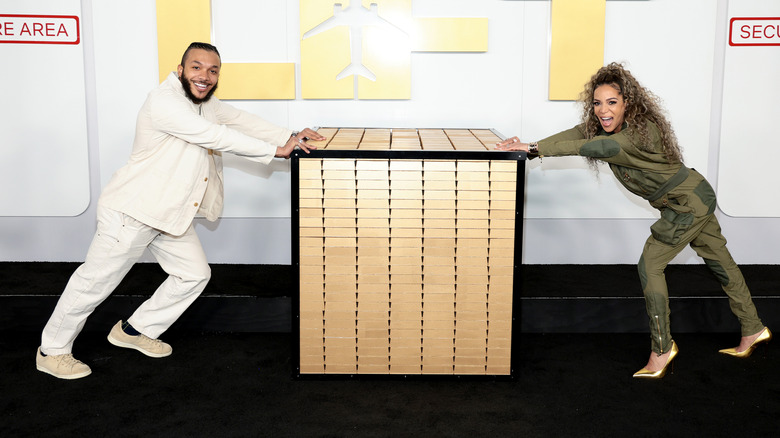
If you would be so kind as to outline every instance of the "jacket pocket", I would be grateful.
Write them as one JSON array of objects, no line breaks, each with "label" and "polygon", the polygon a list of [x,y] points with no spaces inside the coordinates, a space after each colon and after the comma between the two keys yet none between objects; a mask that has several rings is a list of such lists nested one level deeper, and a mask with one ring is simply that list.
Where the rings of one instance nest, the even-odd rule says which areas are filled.
[{"label": "jacket pocket", "polygon": [[682,237],[694,222],[694,215],[691,213],[678,213],[670,208],[661,209],[661,218],[650,227],[653,237],[661,242],[671,245],[676,245],[680,242]]}]

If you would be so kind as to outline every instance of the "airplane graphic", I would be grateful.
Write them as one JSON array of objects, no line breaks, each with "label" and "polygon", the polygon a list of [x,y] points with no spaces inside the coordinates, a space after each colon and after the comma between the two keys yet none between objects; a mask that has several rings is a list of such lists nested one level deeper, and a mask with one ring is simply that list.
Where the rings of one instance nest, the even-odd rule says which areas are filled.
[{"label": "airplane graphic", "polygon": [[351,63],[338,74],[336,78],[338,80],[351,76],[361,76],[376,82],[376,75],[362,63],[362,26],[373,25],[397,30],[406,35],[404,31],[378,15],[378,3],[371,3],[368,9],[362,6],[357,0],[353,0],[345,9],[341,3],[334,3],[334,15],[303,34],[302,40],[339,26],[349,26],[351,58]]}]

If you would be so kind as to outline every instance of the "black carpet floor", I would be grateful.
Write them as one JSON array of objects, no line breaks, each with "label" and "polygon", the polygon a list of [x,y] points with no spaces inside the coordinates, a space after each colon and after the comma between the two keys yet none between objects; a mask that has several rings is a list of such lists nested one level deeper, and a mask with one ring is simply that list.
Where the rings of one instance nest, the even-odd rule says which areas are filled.
[{"label": "black carpet floor", "polygon": [[[294,379],[292,358],[294,341],[290,332],[204,331],[205,322],[222,292],[262,299],[290,296],[290,267],[214,266],[212,282],[198,309],[191,309],[162,338],[174,346],[173,356],[157,360],[109,344],[105,338],[116,318],[110,305],[97,310],[75,343],[74,355],[91,366],[94,374],[81,380],[63,381],[35,370],[35,357],[40,331],[75,264],[0,263],[0,409],[0,436],[127,437],[351,437],[515,437],[776,437],[780,428],[780,350],[775,340],[744,360],[718,355],[718,349],[735,346],[739,340],[738,329],[709,332],[698,327],[674,333],[680,350],[673,372],[660,381],[638,381],[630,376],[646,363],[649,353],[648,334],[628,331],[561,333],[521,332],[513,347],[517,355],[513,379],[347,377],[315,379]],[[531,266],[523,275],[523,296],[534,302],[535,297],[587,296],[600,303],[607,297],[636,295],[637,281],[634,267],[620,266],[591,267],[575,266]],[[780,269],[775,266],[746,266],[744,270],[765,322],[780,335],[776,287]],[[669,267],[668,279],[678,307],[701,296],[722,294],[704,267]],[[154,266],[139,265],[114,294],[150,293],[165,276]],[[225,307],[220,317],[242,319],[240,309]],[[596,315],[584,313],[572,326],[592,323]]]},{"label": "black carpet floor", "polygon": [[775,437],[780,427],[780,349],[771,343],[743,360],[718,355],[717,349],[737,344],[737,334],[680,334],[675,337],[681,349],[673,372],[660,381],[638,381],[630,375],[645,364],[649,352],[646,334],[526,334],[518,342],[521,352],[513,380],[410,378],[384,378],[301,380],[292,378],[290,334],[208,333],[171,330],[162,337],[174,346],[174,355],[159,360],[110,345],[98,330],[82,333],[73,353],[92,367],[93,375],[76,381],[61,381],[35,370],[34,359],[39,333],[4,333],[0,341],[0,420],[3,436],[106,436],[133,437],[184,436],[289,437],[394,436],[456,437],[509,436],[536,437]]}]

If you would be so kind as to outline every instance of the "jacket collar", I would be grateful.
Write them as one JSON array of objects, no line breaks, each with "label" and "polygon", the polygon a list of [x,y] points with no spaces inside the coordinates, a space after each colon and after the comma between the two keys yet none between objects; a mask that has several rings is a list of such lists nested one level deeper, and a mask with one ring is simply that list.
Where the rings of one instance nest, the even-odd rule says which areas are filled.
[{"label": "jacket collar", "polygon": [[186,94],[184,90],[180,80],[176,72],[171,72],[168,76],[163,83],[164,86],[172,89],[177,92],[177,93],[186,97]]},{"label": "jacket collar", "polygon": [[[617,133],[615,132],[607,132],[602,128],[601,128],[598,133],[597,135],[602,136],[609,136]],[[627,129],[628,127],[628,123],[624,121],[621,128],[621,132]]]}]

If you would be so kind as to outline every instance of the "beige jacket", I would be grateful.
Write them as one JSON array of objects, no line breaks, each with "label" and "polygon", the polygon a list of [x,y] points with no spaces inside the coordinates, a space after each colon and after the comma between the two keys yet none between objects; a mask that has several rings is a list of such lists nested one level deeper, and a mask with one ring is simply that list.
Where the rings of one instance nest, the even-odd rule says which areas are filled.
[{"label": "beige jacket", "polygon": [[181,235],[187,230],[196,214],[202,215],[214,222],[223,210],[223,191],[222,152],[229,152],[263,164],[270,163],[276,152],[276,146],[284,145],[291,135],[291,130],[273,125],[259,117],[225,104],[214,97],[199,106],[188,99],[176,74],[172,72],[161,85],[150,92],[138,115],[132,152],[127,164],[116,172],[104,189],[99,201],[102,206],[122,212],[147,225],[173,235]]}]

